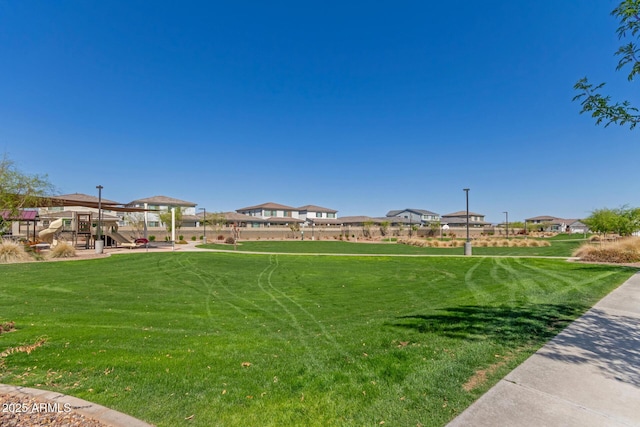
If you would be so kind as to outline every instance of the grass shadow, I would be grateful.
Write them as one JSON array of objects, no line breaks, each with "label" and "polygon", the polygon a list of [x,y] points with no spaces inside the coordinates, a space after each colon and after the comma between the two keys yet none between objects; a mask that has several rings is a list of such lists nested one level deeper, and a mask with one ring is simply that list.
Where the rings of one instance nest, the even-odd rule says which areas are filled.
[{"label": "grass shadow", "polygon": [[468,340],[483,340],[492,339],[508,344],[522,344],[532,341],[549,340],[574,319],[586,311],[588,307],[577,305],[536,304],[527,304],[518,306],[464,306],[445,308],[433,314],[418,314],[399,317],[390,325],[397,327],[411,329],[421,333],[431,333],[455,339]]}]

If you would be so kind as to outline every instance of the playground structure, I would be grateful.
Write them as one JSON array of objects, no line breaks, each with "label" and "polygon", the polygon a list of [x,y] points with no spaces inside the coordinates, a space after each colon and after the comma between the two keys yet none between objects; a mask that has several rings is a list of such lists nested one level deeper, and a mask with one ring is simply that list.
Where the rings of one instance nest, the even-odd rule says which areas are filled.
[{"label": "playground structure", "polygon": [[49,227],[40,231],[38,234],[39,239],[43,242],[51,245],[51,247],[55,247],[57,245],[58,241],[57,237],[62,230],[64,225],[64,218],[60,218],[50,223]]},{"label": "playground structure", "polygon": [[116,242],[116,247],[119,243],[121,247],[136,248],[142,246],[138,243],[130,240],[118,232],[118,226],[117,222],[111,225],[110,225],[104,229],[104,235],[109,238]]},{"label": "playground structure", "polygon": [[71,242],[75,246],[83,246],[87,249],[94,247],[96,240],[100,239],[104,240],[106,246],[119,246],[133,248],[140,247],[142,245],[129,239],[122,234],[118,232],[118,218],[108,218],[102,217],[100,230],[98,230],[98,218],[95,213],[87,212],[68,212],[67,216],[57,218],[50,223],[48,227],[42,230],[38,233],[38,237],[41,242],[50,244],[54,248],[60,240],[66,240]]}]

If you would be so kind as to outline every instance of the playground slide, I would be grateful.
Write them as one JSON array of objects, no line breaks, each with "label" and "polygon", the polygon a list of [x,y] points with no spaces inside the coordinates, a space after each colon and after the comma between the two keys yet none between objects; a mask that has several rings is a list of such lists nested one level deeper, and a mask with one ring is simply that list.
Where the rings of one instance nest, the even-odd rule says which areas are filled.
[{"label": "playground slide", "polygon": [[54,247],[56,242],[54,238],[56,233],[58,233],[63,227],[63,219],[61,218],[50,223],[49,227],[47,229],[41,230],[38,234],[40,240],[50,244]]},{"label": "playground slide", "polygon": [[124,246],[133,247],[137,247],[137,244],[136,244],[128,239],[124,236],[116,231],[105,231],[105,235],[111,238],[120,244]]}]

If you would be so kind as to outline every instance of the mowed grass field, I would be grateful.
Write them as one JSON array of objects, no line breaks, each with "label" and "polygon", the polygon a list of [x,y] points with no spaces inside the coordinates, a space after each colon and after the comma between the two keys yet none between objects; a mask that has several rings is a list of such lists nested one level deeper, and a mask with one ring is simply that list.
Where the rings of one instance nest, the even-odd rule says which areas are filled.
[{"label": "mowed grass field", "polygon": [[[237,251],[256,252],[290,253],[347,254],[392,254],[415,255],[464,255],[464,247],[450,248],[418,247],[395,243],[369,243],[365,242],[329,240],[315,241],[310,240],[300,241],[278,241],[274,240],[246,241],[241,240],[237,246]],[[502,256],[535,256],[570,257],[573,251],[586,241],[581,235],[559,235],[553,238],[539,239],[550,242],[552,246],[536,247],[473,247],[473,255]],[[202,247],[213,249],[233,250],[233,245],[209,244]],[[523,240],[522,236],[511,240]]]},{"label": "mowed grass field", "polygon": [[[98,260],[0,265],[0,323],[15,321],[16,331],[0,334],[0,382],[59,391],[111,407],[160,426],[283,426],[444,425],[570,322],[636,271],[628,268],[577,264],[551,259],[460,257],[350,257],[179,252],[120,255]],[[32,346],[30,353],[18,350],[19,346]]]}]

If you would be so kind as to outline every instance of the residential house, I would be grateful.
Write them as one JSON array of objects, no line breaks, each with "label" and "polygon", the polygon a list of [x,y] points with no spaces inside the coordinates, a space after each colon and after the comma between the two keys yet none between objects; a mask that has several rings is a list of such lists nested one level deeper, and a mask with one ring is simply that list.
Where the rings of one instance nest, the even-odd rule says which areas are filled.
[{"label": "residential house", "polygon": [[568,227],[568,232],[572,234],[576,233],[577,234],[584,234],[590,232],[588,226],[585,224],[580,220],[571,220],[571,221],[567,223]]},{"label": "residential house", "polygon": [[307,205],[298,208],[299,218],[305,221],[309,224],[313,226],[319,225],[320,226],[339,225],[340,223],[337,217],[337,211],[332,209],[322,207],[314,205]]},{"label": "residential house", "polygon": [[[207,212],[207,225],[211,224],[215,227],[216,226],[230,227],[233,226],[254,228],[263,226],[267,223],[265,219],[255,216],[251,216],[234,212],[229,212],[215,213]],[[197,227],[202,227],[204,212],[197,213],[198,221]],[[212,222],[216,222],[219,224],[212,224]]]},{"label": "residential house", "polygon": [[[467,211],[459,211],[457,212],[451,213],[441,216],[441,221],[442,226],[447,225],[450,227],[466,227],[467,223]],[[469,221],[469,227],[477,228],[481,228],[490,225],[490,223],[485,221],[485,215],[473,212],[469,212],[468,223]]]},{"label": "residential house", "polygon": [[263,204],[237,209],[237,213],[253,217],[257,217],[266,221],[267,226],[272,225],[287,225],[290,223],[303,223],[307,222],[314,225],[324,225],[336,223],[336,219],[337,211],[335,210],[314,205],[306,205],[298,208],[279,204],[271,202],[263,203]]},{"label": "residential house", "polygon": [[408,219],[410,224],[414,224],[427,225],[439,222],[441,219],[439,214],[427,210],[419,209],[414,209],[406,208],[408,209],[396,210],[392,210],[387,213],[385,217],[396,217]]},{"label": "residential house", "polygon": [[535,224],[537,230],[540,231],[569,233],[584,233],[588,232],[588,227],[578,219],[566,219],[545,215],[525,219],[526,224]]},{"label": "residential house", "polygon": [[297,208],[298,212],[299,218],[304,220],[311,219],[337,219],[337,211],[332,209],[322,207],[313,205],[308,205]]},{"label": "residential house", "polygon": [[126,204],[125,207],[130,208],[141,208],[150,210],[145,214],[145,219],[148,227],[159,227],[163,226],[159,214],[168,211],[172,208],[180,208],[182,215],[182,227],[195,227],[198,221],[196,214],[196,203],[182,200],[160,195],[151,197],[134,200]]}]

